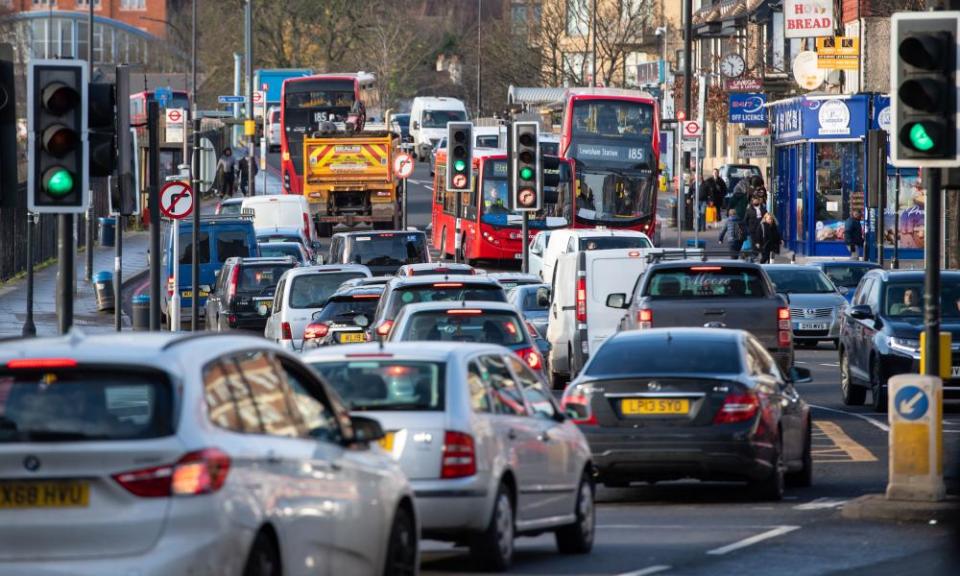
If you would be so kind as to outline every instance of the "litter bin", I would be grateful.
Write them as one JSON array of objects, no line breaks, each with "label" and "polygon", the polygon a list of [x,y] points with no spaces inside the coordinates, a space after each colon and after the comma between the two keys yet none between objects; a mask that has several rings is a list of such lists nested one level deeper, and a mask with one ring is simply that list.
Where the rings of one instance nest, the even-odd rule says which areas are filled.
[{"label": "litter bin", "polygon": [[104,247],[111,247],[115,245],[116,233],[116,218],[110,217],[98,217],[100,236],[100,245]]},{"label": "litter bin", "polygon": [[132,297],[132,323],[134,331],[149,331],[150,327],[150,298],[149,294],[139,294]]},{"label": "litter bin", "polygon": [[113,274],[108,271],[99,271],[93,278],[98,311],[110,311],[114,310],[115,304],[115,294],[114,289]]},{"label": "litter bin", "polygon": [[705,250],[706,248],[706,244],[705,240],[686,239],[686,247],[695,249],[697,248]]},{"label": "litter bin", "polygon": [[675,197],[669,197],[667,201],[668,205],[668,217],[666,220],[666,227],[673,228],[677,226],[677,202]]}]

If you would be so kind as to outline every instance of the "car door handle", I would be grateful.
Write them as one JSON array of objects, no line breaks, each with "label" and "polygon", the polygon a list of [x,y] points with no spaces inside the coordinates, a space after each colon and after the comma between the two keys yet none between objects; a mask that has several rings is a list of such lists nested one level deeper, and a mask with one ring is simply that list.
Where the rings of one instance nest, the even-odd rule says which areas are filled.
[{"label": "car door handle", "polygon": [[507,434],[508,439],[511,440],[516,440],[517,436],[518,436],[516,430],[512,429],[510,429]]},{"label": "car door handle", "polygon": [[549,431],[544,431],[537,436],[537,439],[542,442],[546,443],[551,441],[551,437],[549,433]]},{"label": "car door handle", "polygon": [[280,456],[275,452],[275,451],[271,450],[266,453],[266,462],[269,464],[280,464],[282,460]]}]

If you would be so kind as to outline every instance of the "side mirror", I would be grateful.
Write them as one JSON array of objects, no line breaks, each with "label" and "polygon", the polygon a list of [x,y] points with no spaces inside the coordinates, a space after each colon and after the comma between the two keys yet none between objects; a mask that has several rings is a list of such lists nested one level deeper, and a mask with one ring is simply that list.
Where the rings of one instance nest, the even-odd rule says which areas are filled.
[{"label": "side mirror", "polygon": [[413,121],[412,125],[412,129],[415,130],[419,130],[420,126],[419,122],[417,121]]},{"label": "side mirror", "polygon": [[544,308],[548,308],[550,304],[550,298],[548,294],[542,293],[538,293],[537,298],[537,303],[538,307]]},{"label": "side mirror", "polygon": [[849,287],[841,286],[839,287],[838,288],[838,292],[842,295],[847,295],[850,291]]},{"label": "side mirror", "polygon": [[612,293],[607,296],[606,302],[606,306],[612,308],[619,309],[623,309],[627,308],[626,301],[626,294],[622,293]]},{"label": "side mirror", "polygon": [[353,435],[352,442],[364,443],[368,444],[382,439],[385,435],[380,423],[376,420],[368,417],[358,416],[351,416],[351,425],[353,429]]},{"label": "side mirror", "polygon": [[813,382],[812,374],[811,370],[807,368],[794,366],[790,370],[790,379],[793,384],[805,384]]},{"label": "side mirror", "polygon": [[867,305],[857,305],[849,308],[849,315],[855,319],[864,320],[873,318],[873,312],[871,308]]}]

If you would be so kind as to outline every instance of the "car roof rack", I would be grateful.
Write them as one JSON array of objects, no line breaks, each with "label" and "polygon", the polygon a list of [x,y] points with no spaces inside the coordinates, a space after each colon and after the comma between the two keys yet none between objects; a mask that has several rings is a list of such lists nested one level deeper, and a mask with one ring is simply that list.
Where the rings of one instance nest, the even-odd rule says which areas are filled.
[{"label": "car roof rack", "polygon": [[[231,221],[232,220],[248,220],[252,221],[254,218],[254,214],[252,213],[242,213],[238,215],[234,214],[234,215],[201,214],[200,217],[201,222]],[[184,220],[186,222],[192,221],[189,218]]]},{"label": "car roof rack", "polygon": [[665,261],[673,261],[697,259],[703,261],[707,261],[707,255],[705,250],[701,248],[656,248],[647,252],[646,257],[647,264]]}]

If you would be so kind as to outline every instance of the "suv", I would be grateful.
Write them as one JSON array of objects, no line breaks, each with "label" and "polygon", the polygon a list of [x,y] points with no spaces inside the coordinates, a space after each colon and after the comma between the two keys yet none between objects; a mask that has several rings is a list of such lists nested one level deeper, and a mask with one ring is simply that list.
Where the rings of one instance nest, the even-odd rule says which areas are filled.
[{"label": "suv", "polygon": [[206,306],[206,325],[209,330],[222,331],[230,329],[244,329],[262,332],[271,313],[276,287],[282,275],[288,270],[297,266],[297,261],[290,257],[276,258],[261,258],[230,258],[225,264],[218,278],[215,290],[208,298]]},{"label": "suv", "polygon": [[328,264],[361,264],[367,266],[374,275],[395,275],[399,268],[406,264],[429,263],[430,259],[425,233],[421,231],[368,231],[337,233],[331,237]]},{"label": "suv", "polygon": [[[217,280],[217,274],[228,259],[234,257],[254,257],[259,255],[259,249],[251,216],[201,216],[199,235],[199,267],[200,275],[198,284],[200,291],[199,313],[203,314],[208,296]],[[191,295],[192,273],[192,243],[193,225],[191,219],[185,219],[179,223],[179,243],[180,322],[189,322],[192,303]],[[161,299],[161,311],[171,325],[175,320],[169,317],[169,301],[173,294],[173,261],[173,241],[172,228],[167,228],[166,248],[163,255],[162,266],[167,278],[167,288],[166,297]]]},{"label": "suv", "polygon": [[382,286],[369,286],[365,287],[342,288],[330,297],[322,309],[313,313],[311,322],[303,330],[303,350],[330,345],[365,343],[370,339],[366,331],[375,312],[383,290]]},{"label": "suv", "polygon": [[[236,334],[212,335],[206,333],[85,336],[76,331],[64,338],[37,338],[5,343],[0,352],[0,489],[17,497],[16,506],[3,509],[0,557],[4,574],[140,574],[144,576],[175,574],[260,574],[266,566],[298,567],[314,556],[319,559],[311,569],[313,574],[380,573],[384,568],[417,559],[418,513],[412,490],[398,463],[372,444],[384,435],[376,420],[349,416],[333,389],[296,357],[264,340]],[[25,454],[38,465],[24,467]],[[326,513],[317,513],[321,502],[328,502]]]},{"label": "suv", "polygon": [[[865,402],[867,390],[871,391],[873,409],[879,413],[887,410],[887,383],[890,377],[901,374],[920,372],[920,335],[924,329],[923,309],[924,271],[892,271],[877,269],[868,272],[861,280],[852,300],[852,305],[846,309],[841,322],[839,353],[842,400],[846,405],[861,405]],[[960,271],[943,271],[941,278],[941,331],[951,333],[955,344],[960,338]],[[953,351],[951,377],[943,382],[943,396],[945,401],[960,400],[960,355],[955,347]]]}]

